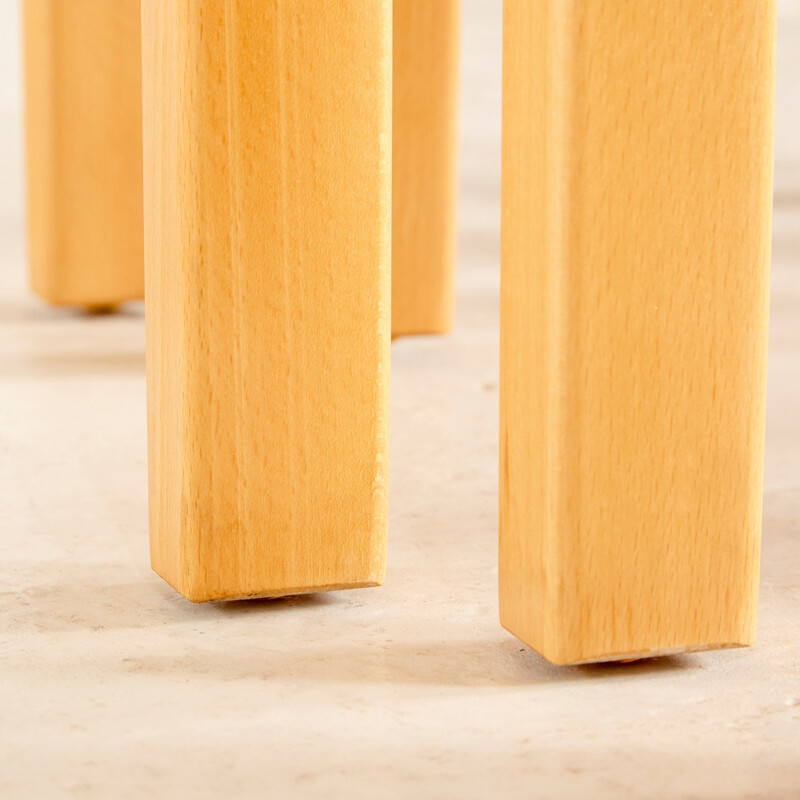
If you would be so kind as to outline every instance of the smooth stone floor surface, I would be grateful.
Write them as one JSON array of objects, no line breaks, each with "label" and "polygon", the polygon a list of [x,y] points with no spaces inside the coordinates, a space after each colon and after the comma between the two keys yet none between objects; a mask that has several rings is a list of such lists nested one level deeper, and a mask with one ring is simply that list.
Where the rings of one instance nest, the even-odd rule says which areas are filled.
[{"label": "smooth stone floor surface", "polygon": [[787,2],[782,13],[772,332],[760,631],[755,648],[584,668],[553,668],[499,627],[496,597],[498,353],[500,3],[468,0],[465,10],[463,192],[457,332],[451,337],[398,340],[393,350],[390,566],[385,588],[294,599],[193,607],[149,571],[147,543],[144,338],[142,308],[134,305],[118,315],[94,317],[44,308],[26,292],[23,236],[17,4],[3,3],[0,22],[0,360],[0,798],[15,798],[460,798],[616,798],[722,800],[800,798],[800,87],[800,8]]}]

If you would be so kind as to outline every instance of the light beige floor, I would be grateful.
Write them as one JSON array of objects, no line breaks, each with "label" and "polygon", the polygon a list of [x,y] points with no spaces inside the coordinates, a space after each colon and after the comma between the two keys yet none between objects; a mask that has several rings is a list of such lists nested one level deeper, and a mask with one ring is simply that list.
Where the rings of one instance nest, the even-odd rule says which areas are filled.
[{"label": "light beige floor", "polygon": [[1,126],[6,134],[0,153],[0,421],[0,798],[179,798],[620,798],[724,800],[800,798],[800,87],[800,13],[786,5],[783,19],[772,337],[760,636],[754,649],[660,659],[635,665],[554,669],[502,630],[497,621],[496,583],[499,152],[499,2],[468,0],[465,39],[465,137],[458,331],[451,338],[404,340],[394,346],[390,570],[385,588],[301,599],[196,607],[184,601],[149,571],[146,532],[143,321],[139,307],[115,317],[88,318],[39,306],[25,291],[20,202],[18,69],[12,2],[0,9]]}]

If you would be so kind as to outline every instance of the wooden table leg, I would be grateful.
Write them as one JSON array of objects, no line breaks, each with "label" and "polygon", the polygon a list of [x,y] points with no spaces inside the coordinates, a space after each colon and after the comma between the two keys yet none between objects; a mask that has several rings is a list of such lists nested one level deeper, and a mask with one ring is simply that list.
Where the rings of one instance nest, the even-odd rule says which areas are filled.
[{"label": "wooden table leg", "polygon": [[26,59],[28,199],[31,276],[34,291],[51,304],[105,307],[143,296],[142,148],[141,107],[140,0],[24,0]]},{"label": "wooden table leg", "polygon": [[143,0],[146,249],[151,531],[152,566],[191,601],[300,593],[380,584],[385,572],[391,239],[391,5],[389,1],[295,0],[291,2],[195,0],[191,4]]},{"label": "wooden table leg", "polygon": [[502,624],[549,659],[561,664],[751,644],[755,631],[760,539],[769,271],[776,3],[771,0],[600,0],[587,2],[505,0],[501,392],[501,493],[500,594]]},{"label": "wooden table leg", "polygon": [[458,177],[457,161],[460,30],[460,0],[394,0],[394,105],[392,317],[392,336],[447,332],[452,328],[457,225],[456,220]]}]

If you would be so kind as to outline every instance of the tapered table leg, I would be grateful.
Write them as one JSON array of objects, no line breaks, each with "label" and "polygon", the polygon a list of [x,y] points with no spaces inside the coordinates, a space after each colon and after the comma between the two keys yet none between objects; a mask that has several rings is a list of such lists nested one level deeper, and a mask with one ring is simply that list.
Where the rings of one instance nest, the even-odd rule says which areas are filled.
[{"label": "tapered table leg", "polygon": [[589,2],[505,0],[501,392],[501,490],[500,595],[502,624],[555,663],[571,663],[751,644],[755,630],[760,538],[770,244],[772,143],[776,4],[771,0],[599,0]]},{"label": "tapered table leg", "polygon": [[155,570],[192,601],[277,595],[380,584],[385,571],[388,395],[390,330],[391,6],[388,0],[227,0],[199,0],[189,3],[143,0],[146,241],[151,555]]},{"label": "tapered table leg", "polygon": [[28,201],[31,278],[34,291],[51,304],[103,307],[143,297],[142,161],[140,0],[24,0],[26,60]]},{"label": "tapered table leg", "polygon": [[448,332],[452,327],[456,252],[457,161],[459,70],[460,0],[394,0],[394,105],[392,317],[393,336]]}]

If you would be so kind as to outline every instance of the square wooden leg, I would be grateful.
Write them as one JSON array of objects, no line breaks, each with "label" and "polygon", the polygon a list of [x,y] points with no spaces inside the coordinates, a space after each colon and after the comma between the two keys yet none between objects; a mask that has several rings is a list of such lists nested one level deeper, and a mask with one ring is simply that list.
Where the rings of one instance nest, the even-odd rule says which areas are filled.
[{"label": "square wooden leg", "polygon": [[500,600],[502,624],[549,659],[561,664],[751,644],[755,630],[759,564],[769,281],[776,4],[771,0],[598,0],[587,2],[505,0],[501,392]]},{"label": "square wooden leg", "polygon": [[195,0],[191,4],[143,0],[146,241],[151,555],[155,570],[192,601],[277,595],[381,584],[386,552],[391,220],[391,4],[386,0],[297,0],[290,2]]},{"label": "square wooden leg", "polygon": [[393,335],[445,333],[452,328],[457,225],[456,220],[458,178],[457,160],[460,30],[460,0],[394,0],[394,65],[392,329]]},{"label": "square wooden leg", "polygon": [[29,240],[32,288],[51,304],[103,307],[143,297],[143,241],[140,0],[24,0],[26,72],[28,193]]}]

